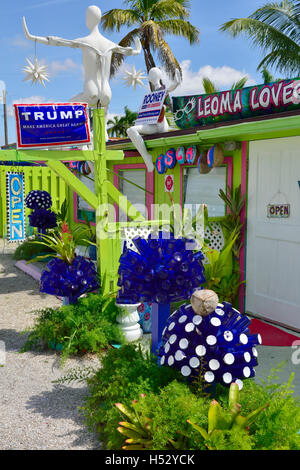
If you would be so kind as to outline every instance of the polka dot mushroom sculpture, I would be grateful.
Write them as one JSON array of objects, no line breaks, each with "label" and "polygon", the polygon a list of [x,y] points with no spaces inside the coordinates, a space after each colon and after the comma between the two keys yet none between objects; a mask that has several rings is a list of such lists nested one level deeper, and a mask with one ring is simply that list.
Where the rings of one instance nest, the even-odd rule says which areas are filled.
[{"label": "polka dot mushroom sculpture", "polygon": [[251,335],[249,329],[250,321],[247,316],[240,314],[229,302],[218,303],[217,295],[207,290],[195,291],[192,296],[190,305],[184,304],[170,316],[164,329],[159,349],[159,364],[177,368],[188,380],[193,380],[201,375],[205,384],[212,385],[219,383],[227,387],[233,382],[237,383],[241,390],[243,386],[243,380],[254,376],[257,363],[257,351],[255,346],[261,343],[261,338],[259,334]]},{"label": "polka dot mushroom sculpture", "polygon": [[26,203],[27,208],[35,210],[38,209],[48,209],[52,206],[52,202],[51,195],[46,191],[37,190],[33,190],[28,193],[25,200],[25,205]]}]

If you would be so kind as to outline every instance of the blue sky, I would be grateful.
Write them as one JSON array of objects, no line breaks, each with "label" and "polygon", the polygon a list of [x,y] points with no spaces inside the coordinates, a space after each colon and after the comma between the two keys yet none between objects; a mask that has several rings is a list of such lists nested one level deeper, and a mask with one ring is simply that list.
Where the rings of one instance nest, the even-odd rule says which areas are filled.
[{"label": "blue sky", "polygon": [[[51,78],[45,89],[42,85],[32,85],[24,80],[22,69],[26,64],[26,57],[34,59],[34,43],[25,39],[22,28],[22,16],[25,16],[29,30],[33,34],[43,36],[53,35],[71,39],[87,35],[88,31],[85,24],[85,12],[88,5],[95,4],[104,12],[112,8],[125,8],[123,0],[102,0],[98,2],[91,0],[25,0],[11,0],[2,6],[2,16],[0,36],[0,91],[6,85],[9,114],[9,142],[15,142],[15,125],[11,110],[13,102],[63,102],[82,91],[83,79],[80,50],[68,48],[37,45],[37,58],[48,64]],[[200,43],[191,47],[186,40],[172,37],[166,38],[176,57],[182,65],[184,78],[181,88],[176,91],[177,95],[202,93],[201,78],[207,75],[216,82],[221,89],[230,88],[232,82],[245,75],[249,77],[248,85],[262,82],[261,75],[256,69],[262,57],[261,51],[257,48],[253,48],[246,37],[233,39],[226,34],[218,31],[221,24],[232,18],[246,17],[267,0],[213,0],[209,1],[193,0],[190,21],[200,29]],[[133,110],[137,110],[147,89],[140,87],[135,91],[126,87],[122,78],[125,72],[123,68],[116,78],[110,81],[113,95],[109,110],[111,115],[121,114],[126,104]],[[124,66],[127,70],[134,64],[137,70],[146,71],[142,55],[127,58]],[[108,37],[118,43],[128,30],[125,26],[119,33],[102,32]],[[0,144],[4,144],[3,127],[3,114],[1,108],[0,125]]]}]

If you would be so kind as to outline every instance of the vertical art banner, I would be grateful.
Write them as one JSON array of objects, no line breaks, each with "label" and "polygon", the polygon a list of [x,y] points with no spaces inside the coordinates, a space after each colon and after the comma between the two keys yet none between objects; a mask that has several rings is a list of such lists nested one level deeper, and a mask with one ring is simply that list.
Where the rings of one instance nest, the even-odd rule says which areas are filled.
[{"label": "vertical art banner", "polygon": [[7,205],[7,234],[9,242],[17,242],[25,240],[25,222],[24,191],[25,187],[24,180],[24,173],[17,173],[9,172],[6,176]]}]

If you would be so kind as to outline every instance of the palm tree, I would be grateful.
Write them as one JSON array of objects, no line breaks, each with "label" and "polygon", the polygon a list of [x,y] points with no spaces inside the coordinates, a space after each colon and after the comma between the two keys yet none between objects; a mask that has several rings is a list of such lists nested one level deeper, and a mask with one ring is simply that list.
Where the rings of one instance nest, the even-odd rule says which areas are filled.
[{"label": "palm tree", "polygon": [[[165,39],[165,35],[169,34],[186,38],[190,44],[196,44],[199,40],[199,30],[188,21],[189,16],[190,0],[124,0],[130,7],[127,9],[113,9],[105,12],[102,18],[102,25],[104,30],[119,31],[122,26],[132,27],[131,31],[121,40],[119,44],[124,47],[131,46],[134,42],[135,36],[139,36],[143,49],[146,68],[148,72],[151,68],[156,66],[154,60],[153,53],[156,52],[161,63],[165,68],[169,75],[174,79],[176,68],[181,72],[180,66],[178,62]],[[124,59],[124,55],[114,54],[112,58],[111,73],[112,77],[121,64]]]},{"label": "palm tree", "polygon": [[[216,84],[207,77],[203,77],[202,82],[203,87],[206,94],[212,94],[216,93],[220,91],[217,87]],[[232,84],[231,89],[232,90],[240,89],[244,87],[249,77],[245,76],[243,77],[237,81]]]},{"label": "palm tree", "polygon": [[243,32],[249,36],[253,43],[263,49],[265,56],[259,64],[258,68],[274,66],[278,71],[293,75],[299,73],[300,69],[300,4],[299,0],[282,0],[284,1],[268,3],[257,10],[247,18],[234,19],[223,24],[220,29],[222,31],[228,31],[234,38]]},{"label": "palm tree", "polygon": [[127,132],[126,132],[128,128],[133,126],[137,118],[138,114],[138,113],[132,111],[126,106],[125,105],[124,111],[124,115],[120,117],[116,116],[115,115],[113,119],[107,121],[108,126],[112,125],[107,130],[109,136],[118,138],[127,137]]}]

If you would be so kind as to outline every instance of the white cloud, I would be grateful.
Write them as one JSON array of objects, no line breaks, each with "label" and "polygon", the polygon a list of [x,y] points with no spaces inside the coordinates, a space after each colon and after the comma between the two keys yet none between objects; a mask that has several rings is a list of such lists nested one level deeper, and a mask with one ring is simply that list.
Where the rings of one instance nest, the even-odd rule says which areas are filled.
[{"label": "white cloud", "polygon": [[52,62],[48,64],[48,69],[49,73],[51,76],[55,76],[61,73],[70,72],[75,72],[77,71],[82,72],[82,68],[83,69],[81,65],[75,62],[70,58],[67,58],[63,61],[52,61]]},{"label": "white cloud", "polygon": [[2,80],[0,80],[0,96],[2,99],[2,94],[3,90],[7,89],[6,88],[6,85],[4,81]]},{"label": "white cloud", "polygon": [[198,94],[204,93],[202,82],[203,76],[211,79],[218,89],[223,90],[230,89],[233,83],[245,76],[248,76],[248,80],[245,86],[250,86],[256,83],[254,79],[244,70],[241,71],[225,65],[221,67],[213,67],[209,65],[202,66],[198,71],[193,71],[191,68],[191,60],[186,60],[181,63],[181,67],[183,72],[183,83],[173,92],[174,96]]}]

